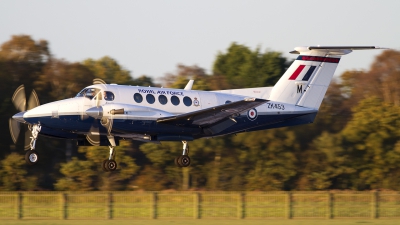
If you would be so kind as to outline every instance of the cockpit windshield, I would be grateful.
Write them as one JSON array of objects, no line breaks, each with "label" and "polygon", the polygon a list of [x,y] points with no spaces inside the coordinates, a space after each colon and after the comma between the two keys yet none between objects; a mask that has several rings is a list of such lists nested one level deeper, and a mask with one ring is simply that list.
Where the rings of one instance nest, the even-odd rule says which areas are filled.
[{"label": "cockpit windshield", "polygon": [[84,89],[78,93],[75,97],[86,97],[90,99],[92,99],[102,90],[95,88],[86,88]]}]

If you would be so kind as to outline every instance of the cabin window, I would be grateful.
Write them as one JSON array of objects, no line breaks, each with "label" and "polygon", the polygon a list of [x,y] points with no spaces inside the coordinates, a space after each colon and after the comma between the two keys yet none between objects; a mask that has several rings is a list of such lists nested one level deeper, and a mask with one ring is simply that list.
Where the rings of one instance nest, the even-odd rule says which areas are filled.
[{"label": "cabin window", "polygon": [[190,97],[186,96],[183,98],[183,103],[187,106],[191,106],[192,104],[192,99]]},{"label": "cabin window", "polygon": [[104,91],[103,94],[104,100],[109,101],[113,101],[115,97],[113,93],[108,91]]},{"label": "cabin window", "polygon": [[172,104],[176,106],[180,104],[180,99],[176,96],[172,96],[171,99]]},{"label": "cabin window", "polygon": [[155,97],[151,94],[147,94],[146,97],[146,99],[149,104],[153,104],[155,101]]},{"label": "cabin window", "polygon": [[143,98],[141,94],[139,93],[135,93],[133,97],[135,101],[135,102],[140,103],[143,101]]},{"label": "cabin window", "polygon": [[168,101],[166,96],[164,95],[159,95],[158,99],[161,104],[163,105],[167,104]]},{"label": "cabin window", "polygon": [[225,104],[231,103],[233,101],[228,100],[224,102],[226,103]]}]

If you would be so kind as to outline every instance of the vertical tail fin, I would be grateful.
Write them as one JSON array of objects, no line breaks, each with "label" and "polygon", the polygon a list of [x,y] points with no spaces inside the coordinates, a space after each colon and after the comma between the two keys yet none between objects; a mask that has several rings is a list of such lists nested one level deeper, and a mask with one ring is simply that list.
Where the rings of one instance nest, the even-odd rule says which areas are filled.
[{"label": "vertical tail fin", "polygon": [[311,46],[309,47],[298,47],[290,53],[299,54],[299,55],[273,88],[269,100],[297,105],[315,109],[319,108],[342,55],[350,54],[352,50],[373,49],[382,49],[374,46],[340,46],[336,47],[328,46]]}]

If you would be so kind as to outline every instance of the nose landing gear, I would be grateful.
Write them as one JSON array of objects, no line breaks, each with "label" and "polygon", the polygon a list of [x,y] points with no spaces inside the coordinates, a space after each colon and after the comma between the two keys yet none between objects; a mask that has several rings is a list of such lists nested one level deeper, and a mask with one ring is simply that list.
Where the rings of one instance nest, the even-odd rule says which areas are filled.
[{"label": "nose landing gear", "polygon": [[39,124],[34,124],[32,127],[32,131],[31,129],[32,135],[30,145],[30,150],[27,150],[26,154],[25,152],[25,160],[29,165],[33,165],[37,163],[39,159],[39,155],[38,154],[34,149],[35,149],[36,141],[38,137],[38,135],[41,130],[41,125]]},{"label": "nose landing gear", "polygon": [[110,150],[110,153],[109,158],[103,161],[102,166],[103,171],[108,172],[115,171],[117,167],[117,164],[115,160],[115,147],[116,145],[115,140],[113,136],[108,136],[109,141],[111,145],[109,146]]},{"label": "nose landing gear", "polygon": [[182,155],[175,158],[175,164],[180,167],[187,167],[189,166],[191,161],[189,155],[189,147],[187,141],[182,141],[183,145],[183,151]]}]

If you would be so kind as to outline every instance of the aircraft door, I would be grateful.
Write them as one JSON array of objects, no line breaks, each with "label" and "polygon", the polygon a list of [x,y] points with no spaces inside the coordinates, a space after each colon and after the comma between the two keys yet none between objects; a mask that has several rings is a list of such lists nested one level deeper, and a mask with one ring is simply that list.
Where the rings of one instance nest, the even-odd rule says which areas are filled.
[{"label": "aircraft door", "polygon": [[[202,109],[209,108],[209,107],[216,106],[218,102],[217,103],[217,98],[215,93],[209,92],[199,92],[199,98],[200,96],[199,103]],[[194,105],[196,104],[194,101]]]}]

